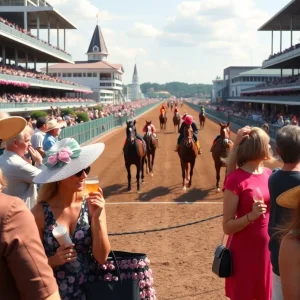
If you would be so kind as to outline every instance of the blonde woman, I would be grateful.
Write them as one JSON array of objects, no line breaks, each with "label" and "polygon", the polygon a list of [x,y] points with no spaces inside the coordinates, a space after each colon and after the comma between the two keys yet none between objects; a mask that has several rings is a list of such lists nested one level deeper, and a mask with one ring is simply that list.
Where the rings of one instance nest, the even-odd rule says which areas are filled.
[{"label": "blonde woman", "polygon": [[[226,279],[225,284],[226,296],[232,300],[267,300],[271,299],[271,272],[270,255],[268,249],[269,236],[267,231],[268,227],[270,198],[268,188],[268,179],[271,174],[271,170],[263,166],[264,160],[273,160],[270,150],[269,144],[270,138],[263,129],[246,127],[239,131],[236,139],[234,148],[231,152],[228,158],[227,163],[230,170],[226,178],[224,185],[223,222],[223,227],[224,233],[230,235],[227,246],[232,250],[233,266],[233,273],[231,277]],[[253,192],[256,188],[260,188],[264,200],[255,202],[253,198]]]},{"label": "blonde woman", "polygon": [[277,199],[277,204],[285,208],[295,209],[294,217],[292,221],[287,225],[286,230],[283,230],[283,238],[281,242],[280,248],[279,259],[279,266],[281,282],[282,286],[283,298],[287,300],[296,300],[300,299],[300,284],[299,286],[300,278],[300,200],[300,185],[294,188],[287,191],[280,195]]},{"label": "blonde woman", "polygon": [[[64,139],[53,146],[46,154],[44,161],[45,168],[34,179],[35,183],[42,184],[38,197],[38,203],[32,210],[36,221],[49,263],[52,268],[59,287],[60,295],[62,300],[81,299],[84,295],[83,284],[96,278],[93,273],[96,266],[96,261],[104,264],[110,251],[110,244],[108,238],[106,221],[105,204],[102,191],[91,193],[85,198],[82,197],[85,179],[90,171],[90,165],[100,156],[104,149],[104,144],[100,143],[82,147],[73,139]],[[53,228],[58,225],[65,225],[73,244],[59,245],[52,233]],[[92,253],[95,260],[91,258]]]}]

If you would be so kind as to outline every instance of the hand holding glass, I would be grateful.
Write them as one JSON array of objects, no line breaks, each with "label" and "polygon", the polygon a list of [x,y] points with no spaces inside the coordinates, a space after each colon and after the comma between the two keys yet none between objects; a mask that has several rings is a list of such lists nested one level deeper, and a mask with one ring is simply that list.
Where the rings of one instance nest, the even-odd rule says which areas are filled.
[{"label": "hand holding glass", "polygon": [[99,190],[98,191],[99,185],[99,180],[97,176],[93,176],[95,177],[90,177],[85,179],[85,193],[87,197],[89,193],[94,192],[98,192]]},{"label": "hand holding glass", "polygon": [[[259,188],[255,188],[254,190],[253,188],[253,198],[254,202],[257,202],[264,203],[264,198],[262,192]],[[263,218],[266,218],[266,216],[267,215],[263,214]]]}]

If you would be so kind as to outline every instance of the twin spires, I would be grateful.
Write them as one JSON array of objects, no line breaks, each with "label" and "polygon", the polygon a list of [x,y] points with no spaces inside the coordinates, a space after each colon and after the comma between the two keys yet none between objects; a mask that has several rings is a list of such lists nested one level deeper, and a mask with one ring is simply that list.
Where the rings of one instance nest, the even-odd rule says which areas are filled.
[{"label": "twin spires", "polygon": [[96,25],[90,44],[88,49],[87,53],[89,60],[106,60],[109,53],[108,52],[107,48],[101,29],[99,25]]}]

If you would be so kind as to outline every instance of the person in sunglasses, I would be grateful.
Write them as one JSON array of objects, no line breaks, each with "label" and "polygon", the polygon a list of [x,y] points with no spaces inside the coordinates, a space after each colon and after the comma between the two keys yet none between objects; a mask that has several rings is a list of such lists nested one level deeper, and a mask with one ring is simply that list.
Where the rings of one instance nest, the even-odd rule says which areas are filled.
[{"label": "person in sunglasses", "polygon": [[[68,138],[60,141],[46,152],[41,173],[34,178],[34,182],[42,185],[38,194],[38,203],[32,210],[48,260],[49,264],[53,269],[62,300],[71,299],[81,299],[84,295],[84,283],[95,280],[94,272],[98,263],[102,264],[106,261],[111,248],[108,237],[106,220],[105,205],[102,189],[84,196],[84,182],[91,170],[90,166],[102,153],[105,147],[103,143],[99,143],[82,147],[73,139]],[[64,226],[72,242],[67,244],[59,244],[51,231],[57,226]],[[93,254],[94,260],[90,254]]]}]

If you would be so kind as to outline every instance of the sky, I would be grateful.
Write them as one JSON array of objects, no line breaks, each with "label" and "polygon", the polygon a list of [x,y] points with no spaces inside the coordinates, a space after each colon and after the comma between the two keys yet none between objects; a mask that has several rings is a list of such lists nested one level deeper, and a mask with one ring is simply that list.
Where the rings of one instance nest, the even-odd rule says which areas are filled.
[{"label": "sky", "polygon": [[[99,15],[99,24],[102,30],[109,53],[108,61],[112,63],[119,63],[123,65],[125,71],[123,79],[125,84],[131,83],[135,61],[137,65],[140,82],[155,82],[162,83],[176,81],[191,83],[210,83],[218,76],[223,77],[223,69],[230,66],[261,66],[263,61],[271,54],[271,32],[260,32],[256,30],[287,4],[290,0],[198,0],[192,1],[170,0],[111,0],[107,1],[87,0],[49,0],[48,2],[76,26],[77,30],[67,30],[67,50],[72,56],[74,60],[85,60],[88,46],[97,22],[96,14]],[[283,32],[283,48],[288,48],[290,44],[290,32]],[[279,51],[279,34],[277,31],[274,35],[274,52]],[[300,42],[300,34],[294,33],[294,42]],[[56,34],[55,29],[51,34],[52,41],[56,41]]]}]

